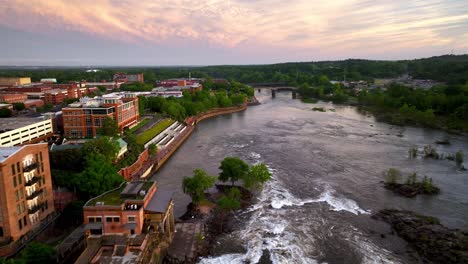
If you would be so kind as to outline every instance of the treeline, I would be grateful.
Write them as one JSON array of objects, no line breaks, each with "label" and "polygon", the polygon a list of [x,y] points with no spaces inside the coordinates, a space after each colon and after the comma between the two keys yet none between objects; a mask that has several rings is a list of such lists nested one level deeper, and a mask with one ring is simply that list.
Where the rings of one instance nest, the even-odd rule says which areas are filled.
[{"label": "treeline", "polygon": [[232,65],[197,67],[155,67],[103,68],[97,72],[86,72],[85,69],[69,68],[56,69],[52,68],[32,69],[0,69],[0,76],[31,76],[34,81],[38,81],[42,78],[57,78],[58,82],[77,81],[84,79],[92,81],[110,80],[116,72],[143,73],[146,83],[153,83],[157,80],[172,78],[188,77],[190,72],[192,77],[203,78],[211,77],[216,78],[224,78],[245,83],[262,83],[279,82],[291,85],[299,85],[303,83],[312,83],[314,77],[324,75],[333,80],[366,80],[371,81],[376,78],[387,78],[396,77],[407,73],[415,78],[430,79],[446,82],[450,84],[465,84],[468,80],[468,55],[447,55],[423,59],[394,61],[380,61],[351,59],[340,61],[305,62],[264,65]]},{"label": "treeline", "polygon": [[445,127],[452,129],[468,130],[468,84],[462,85],[440,85],[428,90],[416,89],[397,84],[392,84],[387,90],[383,91],[379,89],[367,91],[362,91],[358,96],[358,101],[372,111],[380,113],[386,120],[396,124],[418,123],[426,126]]},{"label": "treeline", "polygon": [[139,97],[139,105],[141,114],[147,109],[155,112],[159,112],[179,121],[184,119],[189,116],[193,116],[211,109],[221,107],[221,108],[225,107],[238,106],[244,103],[247,97],[252,96],[254,92],[252,88],[237,82],[231,82],[231,84],[224,89],[214,90],[205,89],[191,93],[188,90],[183,92],[183,98],[179,98],[177,99],[173,97],[166,98],[160,97]]}]

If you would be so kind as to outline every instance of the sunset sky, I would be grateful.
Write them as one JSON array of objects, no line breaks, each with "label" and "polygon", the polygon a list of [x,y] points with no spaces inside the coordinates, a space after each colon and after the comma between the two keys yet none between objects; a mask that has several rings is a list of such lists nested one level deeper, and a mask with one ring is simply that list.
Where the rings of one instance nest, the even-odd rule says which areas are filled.
[{"label": "sunset sky", "polygon": [[256,64],[295,61],[333,60],[351,58],[382,59],[401,59],[426,57],[451,53],[468,54],[468,0],[420,0],[330,0],[326,1],[308,0],[0,0],[0,65],[202,65],[225,64]]}]

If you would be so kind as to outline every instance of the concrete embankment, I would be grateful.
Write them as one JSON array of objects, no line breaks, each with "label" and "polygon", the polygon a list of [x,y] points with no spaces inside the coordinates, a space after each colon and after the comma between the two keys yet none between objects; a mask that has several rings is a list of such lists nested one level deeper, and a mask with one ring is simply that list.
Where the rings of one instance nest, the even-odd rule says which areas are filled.
[{"label": "concrete embankment", "polygon": [[187,125],[187,129],[177,136],[177,138],[172,142],[163,150],[158,153],[157,156],[153,172],[155,172],[161,168],[165,163],[168,160],[193,132],[197,123],[203,120],[213,117],[221,115],[234,113],[243,111],[247,109],[247,105],[245,104],[238,107],[234,107],[213,109],[204,113],[200,114],[196,116],[188,117],[185,121]]}]

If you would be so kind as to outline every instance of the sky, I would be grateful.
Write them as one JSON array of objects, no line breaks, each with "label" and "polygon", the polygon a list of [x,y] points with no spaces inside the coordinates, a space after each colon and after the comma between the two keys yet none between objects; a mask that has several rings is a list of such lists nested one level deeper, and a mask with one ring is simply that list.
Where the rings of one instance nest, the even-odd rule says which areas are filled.
[{"label": "sky", "polygon": [[154,65],[208,65],[231,64],[262,64],[299,61],[336,60],[352,58],[395,60],[419,58],[447,54],[468,54],[468,0],[252,0],[0,0],[0,65],[88,66],[92,65],[127,66]]}]

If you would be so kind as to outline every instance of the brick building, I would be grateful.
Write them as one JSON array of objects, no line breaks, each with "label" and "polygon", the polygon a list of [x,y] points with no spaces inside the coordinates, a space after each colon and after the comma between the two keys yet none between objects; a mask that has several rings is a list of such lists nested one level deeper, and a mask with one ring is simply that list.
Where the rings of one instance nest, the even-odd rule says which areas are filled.
[{"label": "brick building", "polygon": [[[19,240],[26,241],[33,236],[44,223],[48,222],[54,211],[53,195],[48,150],[48,145],[44,143],[42,144],[28,145],[17,147],[0,147],[0,190],[0,241],[4,243],[13,243],[19,245],[15,242]],[[10,246],[8,249],[0,247],[0,256],[4,256],[9,255],[14,248]]]},{"label": "brick building", "polygon": [[27,101],[27,96],[26,94],[10,92],[0,92],[0,103],[20,103],[25,101],[26,99]]},{"label": "brick building", "polygon": [[64,136],[71,138],[78,138],[95,137],[98,129],[103,125],[104,121],[108,117],[116,121],[119,131],[122,132],[126,128],[132,127],[138,123],[139,119],[138,98],[133,95],[128,94],[124,96],[110,97],[83,98],[78,102],[70,104],[68,107],[62,109],[63,115]]},{"label": "brick building", "polygon": [[114,81],[119,82],[127,83],[132,82],[139,82],[143,83],[144,81],[144,76],[142,73],[136,74],[128,74],[120,72],[119,72],[115,74],[114,73],[113,79]]},{"label": "brick building", "polygon": [[66,101],[67,97],[68,99],[69,97],[68,91],[64,89],[53,89],[44,92],[44,101],[45,103],[49,103],[53,105],[56,105],[61,104]]},{"label": "brick building", "polygon": [[[136,181],[122,184],[119,188],[114,189],[88,201],[83,208],[85,229],[88,236],[87,242],[88,246],[75,263],[111,263],[125,263],[131,259],[130,263],[148,263],[155,248],[156,248],[163,238],[168,242],[172,240],[175,230],[175,226],[173,210],[173,192],[158,189],[156,182],[150,181]],[[156,237],[160,234],[160,239],[150,239]]]}]

